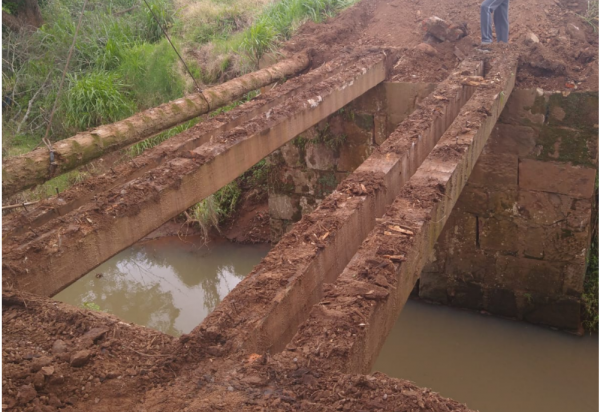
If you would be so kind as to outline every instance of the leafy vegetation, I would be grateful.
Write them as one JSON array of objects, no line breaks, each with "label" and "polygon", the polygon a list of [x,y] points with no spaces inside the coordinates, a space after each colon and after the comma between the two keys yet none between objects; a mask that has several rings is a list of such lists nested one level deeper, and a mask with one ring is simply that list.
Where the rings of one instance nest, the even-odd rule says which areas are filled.
[{"label": "leafy vegetation", "polygon": [[235,212],[237,204],[241,194],[241,190],[236,181],[234,181],[195,205],[184,213],[186,216],[188,224],[197,224],[201,230],[203,238],[208,239],[209,233],[212,228],[219,230],[220,223],[226,218],[230,216]]},{"label": "leafy vegetation", "polygon": [[595,33],[598,33],[599,17],[599,0],[588,0],[588,7],[585,14],[580,16],[581,18],[593,28]]}]

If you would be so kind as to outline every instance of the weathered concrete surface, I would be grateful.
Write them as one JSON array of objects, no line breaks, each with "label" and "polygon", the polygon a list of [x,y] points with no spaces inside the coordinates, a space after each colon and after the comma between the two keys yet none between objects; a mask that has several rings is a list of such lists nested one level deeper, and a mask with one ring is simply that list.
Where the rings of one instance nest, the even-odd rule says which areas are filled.
[{"label": "weathered concrete surface", "polygon": [[598,135],[598,93],[572,93],[567,96],[530,89],[514,91],[460,198],[420,280],[418,295],[428,300],[497,314],[575,331],[580,327],[580,305],[591,233],[590,222],[592,210],[594,183],[597,175]]},{"label": "weathered concrete surface", "polygon": [[[243,349],[259,353],[281,351],[294,335],[299,324],[304,321],[312,306],[321,299],[323,283],[334,282],[374,225],[377,217],[381,216],[405,183],[416,170],[473,93],[475,88],[462,85],[463,77],[481,73],[483,66],[482,62],[465,62],[455,74],[437,87],[435,93],[423,100],[421,107],[405,120],[386,141],[313,212],[304,216],[267,256],[221,303],[218,310],[209,315],[202,324],[191,333],[195,337],[218,336],[226,343],[222,348],[224,354]],[[231,324],[239,326],[232,330]]]},{"label": "weathered concrete surface", "polygon": [[58,220],[60,224],[50,222],[39,228],[37,232],[13,237],[3,244],[3,266],[12,276],[2,279],[20,289],[43,295],[53,295],[107,259],[132,244],[191,206],[227,184],[274,150],[384,80],[386,75],[385,53],[371,52],[360,59],[352,66],[318,84],[310,90],[299,94],[244,125],[225,134],[215,141],[197,148],[184,157],[174,159],[134,180],[102,194],[93,202]]},{"label": "weathered concrete surface", "polygon": [[[330,194],[340,182],[358,167],[377,147],[383,143],[394,129],[414,111],[418,103],[435,89],[435,85],[429,84],[384,82],[358,98],[339,111],[303,133],[291,142],[283,146],[267,158],[270,164],[269,205],[271,232],[271,242],[275,243],[305,214],[312,212],[326,196]],[[282,207],[283,201],[287,207]]]},{"label": "weathered concrete surface", "polygon": [[309,318],[300,328],[285,354],[286,358],[294,357],[299,365],[311,364],[326,370],[339,370],[351,373],[365,373],[370,370],[387,336],[410,294],[456,202],[514,86],[517,58],[508,54],[497,59],[487,76],[485,85],[480,86],[428,157],[410,179],[335,283],[328,286],[321,301],[312,310]]},{"label": "weathered concrete surface", "polygon": [[343,68],[355,62],[365,52],[358,52],[335,59],[306,74],[293,78],[278,86],[277,90],[262,94],[252,100],[228,112],[209,119],[171,138],[157,146],[146,151],[129,162],[115,166],[111,172],[87,179],[83,182],[74,185],[57,196],[47,199],[16,214],[16,213],[4,217],[2,228],[3,237],[17,235],[38,227],[51,220],[65,215],[89,202],[100,193],[112,189],[141,176],[148,171],[204,144],[224,133],[242,125],[252,119],[283,103],[293,95],[307,90],[327,78],[337,73]]},{"label": "weathered concrete surface", "polygon": [[48,149],[43,147],[22,155],[4,159],[2,167],[2,194],[8,196],[34,186],[89,162],[94,159],[121,148],[152,136],[200,115],[224,106],[242,97],[247,93],[269,84],[297,74],[306,69],[311,64],[308,52],[302,52],[289,59],[277,63],[272,66],[240,77],[198,93],[146,110],[128,118],[112,124],[100,126],[91,131],[82,132],[53,144],[54,158],[50,158]]}]

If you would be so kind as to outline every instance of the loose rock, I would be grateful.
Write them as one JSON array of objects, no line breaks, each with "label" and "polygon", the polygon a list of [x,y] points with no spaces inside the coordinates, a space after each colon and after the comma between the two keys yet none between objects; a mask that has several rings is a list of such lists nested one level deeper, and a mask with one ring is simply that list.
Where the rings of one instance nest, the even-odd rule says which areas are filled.
[{"label": "loose rock", "polygon": [[415,47],[415,50],[422,52],[427,55],[431,56],[435,56],[438,52],[432,46],[426,43],[421,43]]},{"label": "loose rock", "polygon": [[91,356],[91,352],[88,350],[83,350],[77,352],[73,354],[70,360],[70,365],[73,367],[81,367],[83,366],[90,360]]},{"label": "loose rock", "polygon": [[531,45],[539,43],[539,39],[534,33],[530,32],[528,33],[527,33],[525,37],[524,42],[527,46],[531,46]]},{"label": "loose rock", "polygon": [[61,340],[56,340],[53,345],[52,348],[52,353],[57,354],[59,354],[67,352],[67,346],[65,342]]},{"label": "loose rock", "polygon": [[17,395],[17,400],[18,404],[23,405],[24,405],[35,399],[37,395],[37,391],[30,385],[24,385],[19,388]]}]

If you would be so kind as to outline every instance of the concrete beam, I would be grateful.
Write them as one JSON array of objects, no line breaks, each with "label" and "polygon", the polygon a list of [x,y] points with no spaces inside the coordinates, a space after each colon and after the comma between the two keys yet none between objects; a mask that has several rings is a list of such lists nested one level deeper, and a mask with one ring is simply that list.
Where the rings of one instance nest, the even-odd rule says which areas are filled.
[{"label": "concrete beam", "polygon": [[433,150],[406,185],[335,283],[329,287],[320,303],[313,308],[309,318],[302,326],[292,342],[293,352],[286,352],[288,357],[295,357],[299,366],[312,363],[314,367],[353,373],[369,373],[388,334],[401,311],[433,249],[434,245],[458,198],[514,86],[517,60],[514,56],[506,55],[496,61],[487,77]]},{"label": "concrete beam", "polygon": [[54,219],[64,216],[91,201],[102,192],[110,190],[142,176],[150,170],[202,145],[218,136],[244,124],[254,118],[281,104],[294,95],[306,91],[320,82],[338,73],[344,68],[352,64],[366,52],[360,51],[333,60],[306,74],[294,78],[248,102],[226,113],[216,116],[172,137],[159,145],[146,151],[131,161],[120,164],[112,168],[111,172],[92,177],[72,186],[55,197],[47,199],[18,213],[14,213],[5,217],[2,226],[3,237],[18,235],[37,228]]},{"label": "concrete beam", "polygon": [[232,181],[271,152],[383,81],[386,76],[385,52],[371,52],[337,74],[321,82],[309,91],[298,94],[241,127],[235,128],[221,137],[192,151],[185,157],[176,158],[134,180],[100,195],[95,201],[64,217],[44,225],[35,232],[13,237],[3,245],[3,266],[11,276],[3,280],[22,290],[43,295],[53,295],[104,261],[137,241],[180,213]]},{"label": "concrete beam", "polygon": [[405,183],[415,171],[474,92],[474,87],[462,86],[465,76],[482,74],[483,66],[482,62],[465,62],[456,73],[438,86],[433,94],[424,100],[419,108],[350,176],[312,213],[304,216],[267,256],[221,303],[192,334],[198,336],[211,336],[218,333],[228,344],[224,351],[242,348],[252,352],[261,353],[265,351],[276,352],[282,350],[295,334],[298,326],[305,320],[312,306],[322,298],[323,283],[334,282],[375,224],[375,219],[381,216]]}]

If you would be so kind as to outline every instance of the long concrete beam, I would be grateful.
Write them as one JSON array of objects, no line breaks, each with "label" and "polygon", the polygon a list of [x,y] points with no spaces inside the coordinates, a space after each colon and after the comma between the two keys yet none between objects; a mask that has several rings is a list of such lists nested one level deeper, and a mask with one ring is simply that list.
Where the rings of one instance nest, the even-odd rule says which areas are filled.
[{"label": "long concrete beam", "polygon": [[420,108],[414,111],[370,157],[309,215],[305,215],[282,239],[263,260],[221,303],[191,335],[210,341],[216,333],[228,344],[217,351],[245,350],[258,353],[280,351],[291,340],[300,324],[306,319],[312,306],[322,298],[323,283],[333,282],[343,270],[374,225],[376,218],[382,216],[386,208],[397,195],[405,182],[410,178],[474,92],[474,88],[463,84],[466,77],[483,74],[482,62],[473,61],[462,64],[459,70],[438,86],[434,92],[421,103]]},{"label": "long concrete beam", "polygon": [[150,171],[141,177],[100,195],[96,200],[65,216],[41,226],[37,231],[14,237],[3,243],[3,266],[9,277],[3,279],[19,289],[42,295],[53,295],[104,261],[137,241],[180,213],[232,181],[271,152],[383,81],[386,76],[386,53],[376,51],[366,55],[336,75],[323,81],[310,90],[299,94],[244,125],[228,132],[215,141],[197,148],[184,157],[177,158]]},{"label": "long concrete beam", "polygon": [[403,189],[334,285],[328,288],[322,300],[312,310],[309,318],[301,327],[290,346],[294,350],[283,356],[296,357],[299,367],[311,363],[318,368],[349,373],[369,373],[380,350],[411,292],[475,164],[514,86],[517,61],[515,56],[508,54],[498,59],[482,84],[434,149]]},{"label": "long concrete beam", "polygon": [[86,131],[53,144],[53,157],[45,146],[22,155],[4,159],[2,166],[2,191],[4,196],[9,196],[42,183],[115,150],[148,138],[198,116],[224,106],[242,97],[247,93],[299,73],[309,67],[310,59],[308,53],[303,52],[267,68],[247,74],[201,92],[172,101],[136,114],[126,119],[110,124],[100,126],[90,131]]},{"label": "long concrete beam", "polygon": [[50,221],[65,215],[91,201],[101,193],[140,177],[148,171],[204,144],[224,133],[242,125],[252,119],[283,103],[292,96],[307,90],[351,64],[365,54],[364,50],[334,59],[303,75],[290,79],[281,85],[226,113],[214,117],[172,137],[159,145],[147,150],[133,160],[115,166],[107,173],[87,179],[83,182],[74,185],[57,195],[19,212],[4,217],[2,228],[3,237],[18,235],[37,228]]}]

